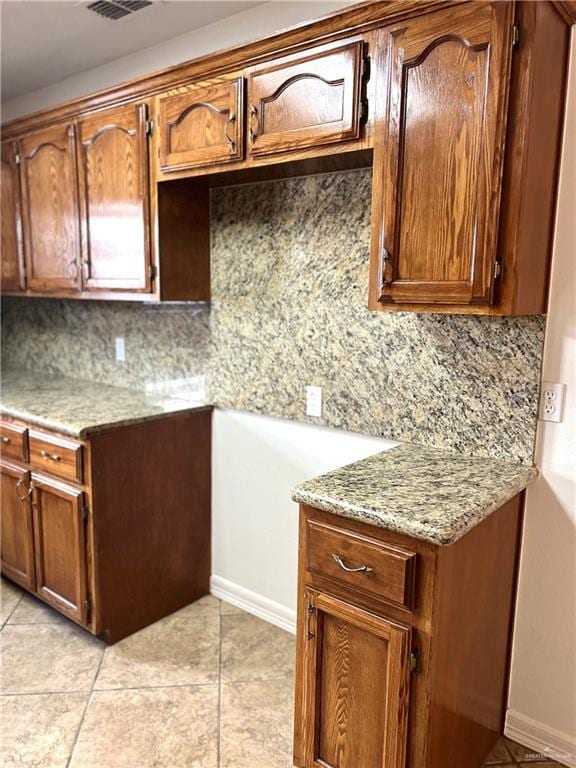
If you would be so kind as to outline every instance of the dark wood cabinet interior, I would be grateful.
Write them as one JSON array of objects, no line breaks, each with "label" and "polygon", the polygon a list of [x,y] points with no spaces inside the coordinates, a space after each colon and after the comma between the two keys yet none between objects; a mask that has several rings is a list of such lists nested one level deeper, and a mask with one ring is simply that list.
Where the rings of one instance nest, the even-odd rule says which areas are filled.
[{"label": "dark wood cabinet interior", "polygon": [[[235,49],[184,64],[5,125],[2,160],[4,293],[132,300],[209,300],[209,191],[212,186],[364,166],[373,168],[372,230],[369,309],[509,315],[545,313],[565,93],[569,26],[562,3],[456,2],[395,0],[389,3],[367,3]],[[26,270],[17,268],[24,257]]]}]

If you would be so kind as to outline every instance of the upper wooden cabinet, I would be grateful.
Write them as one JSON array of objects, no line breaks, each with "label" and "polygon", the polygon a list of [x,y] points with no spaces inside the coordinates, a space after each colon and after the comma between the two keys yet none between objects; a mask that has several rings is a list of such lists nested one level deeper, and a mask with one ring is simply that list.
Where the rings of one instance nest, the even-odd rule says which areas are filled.
[{"label": "upper wooden cabinet", "polygon": [[24,274],[22,258],[21,215],[20,204],[20,190],[17,160],[19,158],[17,142],[3,142],[1,147],[1,286],[3,291],[18,291],[24,288]]},{"label": "upper wooden cabinet", "polygon": [[382,131],[382,146],[375,159],[373,259],[377,267],[372,276],[378,285],[373,286],[379,302],[469,304],[487,304],[492,300],[498,237],[498,220],[512,47],[513,7],[508,3],[467,5],[425,17],[386,32],[390,63],[387,82],[389,108]]},{"label": "upper wooden cabinet", "polygon": [[77,179],[75,145],[75,126],[67,122],[24,136],[21,142],[21,171],[24,244],[28,288],[42,292],[75,291],[80,288],[80,251]]},{"label": "upper wooden cabinet", "polygon": [[83,289],[91,291],[150,291],[151,274],[149,206],[149,177],[146,103],[129,105],[97,113],[80,120],[78,124],[79,185],[82,216],[82,243]]},{"label": "upper wooden cabinet", "polygon": [[304,54],[276,60],[251,68],[248,75],[248,140],[249,152],[252,157],[302,149],[360,137],[361,100],[364,42],[359,40],[336,46],[311,48]]},{"label": "upper wooden cabinet", "polygon": [[159,160],[161,171],[167,172],[229,162],[242,159],[244,148],[244,114],[243,109],[244,79],[240,77],[228,77],[190,85],[165,93],[157,99],[157,122],[159,130]]}]

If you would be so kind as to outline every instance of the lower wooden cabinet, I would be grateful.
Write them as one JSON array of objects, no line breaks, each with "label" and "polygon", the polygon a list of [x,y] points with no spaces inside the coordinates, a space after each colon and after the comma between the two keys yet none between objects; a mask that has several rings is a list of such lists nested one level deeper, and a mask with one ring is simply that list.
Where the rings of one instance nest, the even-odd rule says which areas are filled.
[{"label": "lower wooden cabinet", "polygon": [[33,473],[31,482],[34,525],[34,539],[36,570],[36,592],[49,603],[80,623],[86,623],[87,611],[86,532],[85,533],[83,491]]},{"label": "lower wooden cabinet", "polygon": [[193,602],[209,592],[210,563],[210,489],[211,411],[205,409],[194,412],[173,414],[149,422],[113,427],[76,440],[9,419],[1,425],[3,434],[21,435],[21,461],[3,460],[0,466],[2,537],[0,543],[2,573],[110,644]]},{"label": "lower wooden cabinet", "polygon": [[410,667],[411,627],[396,624],[324,593],[306,589],[305,608],[308,623],[305,662],[305,680],[307,720],[304,749],[306,765],[335,768],[357,768],[361,766],[385,766],[389,768],[400,768],[405,765]]},{"label": "lower wooden cabinet", "polygon": [[[452,545],[443,547],[302,505],[300,524],[294,763],[298,768],[445,768],[453,766],[480,768],[504,728],[521,522],[522,497],[518,495]],[[398,601],[398,589],[388,588],[383,573],[414,587],[411,601]],[[398,568],[398,557],[410,568]]]},{"label": "lower wooden cabinet", "polygon": [[0,465],[1,489],[1,567],[4,574],[25,588],[33,590],[35,585],[32,515],[29,500],[29,471],[2,461]]}]

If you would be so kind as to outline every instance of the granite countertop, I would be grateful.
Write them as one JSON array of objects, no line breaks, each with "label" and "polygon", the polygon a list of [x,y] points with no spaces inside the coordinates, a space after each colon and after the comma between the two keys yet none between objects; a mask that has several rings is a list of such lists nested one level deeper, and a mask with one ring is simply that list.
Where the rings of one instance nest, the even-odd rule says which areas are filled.
[{"label": "granite countertop", "polygon": [[537,468],[490,459],[471,457],[405,444],[396,447],[315,478],[297,486],[291,495],[294,501],[440,545],[451,544],[530,484],[538,475]]},{"label": "granite countertop", "polygon": [[170,413],[204,410],[212,407],[201,391],[193,391],[187,398],[171,396],[158,392],[151,393],[139,390],[102,384],[39,372],[4,370],[2,374],[2,383],[0,401],[0,411],[6,415],[77,437],[83,437],[90,433],[103,430],[107,428],[145,421],[163,417]]}]

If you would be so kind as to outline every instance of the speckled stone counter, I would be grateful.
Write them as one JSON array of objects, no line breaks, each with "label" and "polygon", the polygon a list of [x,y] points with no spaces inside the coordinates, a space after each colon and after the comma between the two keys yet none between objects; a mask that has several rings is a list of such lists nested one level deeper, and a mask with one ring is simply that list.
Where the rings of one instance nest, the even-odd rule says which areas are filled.
[{"label": "speckled stone counter", "polygon": [[158,393],[150,394],[139,390],[102,384],[38,372],[15,370],[3,370],[0,400],[0,413],[77,437],[83,437],[91,432],[100,431],[106,428],[140,422],[163,417],[170,413],[201,410],[212,407],[203,398],[200,392],[193,393],[190,399],[166,396]]},{"label": "speckled stone counter", "polygon": [[471,457],[403,444],[399,446],[302,483],[294,489],[292,496],[294,501],[440,545],[451,544],[530,484],[539,474],[536,468],[489,459]]}]

